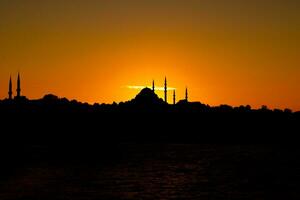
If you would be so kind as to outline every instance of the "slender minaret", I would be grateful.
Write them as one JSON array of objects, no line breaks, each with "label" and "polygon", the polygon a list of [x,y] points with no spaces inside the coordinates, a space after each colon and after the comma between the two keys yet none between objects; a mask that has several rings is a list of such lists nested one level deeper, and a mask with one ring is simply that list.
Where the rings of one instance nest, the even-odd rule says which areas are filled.
[{"label": "slender minaret", "polygon": [[9,91],[8,92],[9,100],[12,100],[12,94],[13,96],[12,87],[12,82],[11,77],[10,75],[9,86]]},{"label": "slender minaret", "polygon": [[165,76],[164,92],[164,96],[166,104],[167,102],[167,80]]},{"label": "slender minaret", "polygon": [[176,102],[176,97],[175,90],[173,90],[173,103],[175,106]]},{"label": "slender minaret", "polygon": [[16,89],[17,93],[17,98],[21,97],[21,86],[20,75],[18,72],[17,86],[17,91]]},{"label": "slender minaret", "polygon": [[155,92],[155,84],[153,79],[152,86],[152,91]]},{"label": "slender minaret", "polygon": [[188,88],[186,86],[185,97],[186,102],[188,102]]}]

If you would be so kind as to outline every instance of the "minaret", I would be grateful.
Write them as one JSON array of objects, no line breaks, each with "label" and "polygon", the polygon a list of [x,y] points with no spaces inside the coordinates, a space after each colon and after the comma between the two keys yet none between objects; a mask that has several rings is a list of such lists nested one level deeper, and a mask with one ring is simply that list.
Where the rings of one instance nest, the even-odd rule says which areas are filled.
[{"label": "minaret", "polygon": [[166,104],[167,102],[167,80],[165,76],[164,92],[164,96]]},{"label": "minaret", "polygon": [[153,79],[152,86],[152,91],[155,92],[155,86],[154,81]]},{"label": "minaret", "polygon": [[20,75],[18,72],[17,86],[17,91],[16,89],[17,93],[17,98],[20,98],[21,96],[21,86]]},{"label": "minaret", "polygon": [[175,90],[173,90],[173,103],[175,106],[176,102],[176,97]]},{"label": "minaret", "polygon": [[188,88],[186,86],[185,97],[186,102],[188,102]]},{"label": "minaret", "polygon": [[11,77],[10,75],[9,86],[9,91],[8,92],[9,100],[12,100],[12,94],[13,96],[12,87],[12,82]]}]

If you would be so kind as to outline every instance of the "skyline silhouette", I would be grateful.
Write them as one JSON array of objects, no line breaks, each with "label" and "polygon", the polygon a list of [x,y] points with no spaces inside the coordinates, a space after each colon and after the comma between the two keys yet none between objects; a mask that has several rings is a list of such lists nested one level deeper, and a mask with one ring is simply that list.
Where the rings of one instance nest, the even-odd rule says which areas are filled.
[{"label": "skyline silhouette", "polygon": [[[188,87],[185,87],[185,98],[178,101],[176,101],[176,88],[168,88],[167,83],[167,77],[165,77],[164,80],[164,85],[163,89],[164,95],[164,102],[169,105],[175,105],[179,103],[179,104],[183,102],[189,103],[188,96]],[[13,89],[12,76],[9,77],[8,90],[8,97],[2,100],[4,101],[8,101],[6,100],[13,101],[13,100],[20,101],[28,101],[27,97],[21,95],[21,79],[19,71],[17,77],[16,83],[17,81],[16,95],[13,99]],[[149,87],[145,86],[144,88],[141,86],[129,86],[135,89],[141,89],[140,91],[133,100],[137,97],[139,96],[148,95],[149,97],[149,94],[145,94],[145,89],[149,89],[148,93],[150,91]],[[41,100],[45,98],[46,97],[52,97],[52,99],[63,99],[67,100],[68,99],[64,97],[60,98],[54,94],[46,94],[41,98],[35,100]],[[207,104],[205,105],[208,107],[215,107],[215,108],[224,106],[224,105],[232,108],[245,107],[250,107],[248,103],[248,105],[241,105],[236,107],[229,105],[225,104],[221,104],[218,106],[211,106]],[[300,111],[295,110],[293,111],[289,108],[282,109],[276,108],[274,108],[273,111],[279,111],[296,112],[300,112]],[[159,98],[156,93],[157,86],[156,88],[155,83],[155,82],[156,81],[152,80],[152,86],[151,91],[157,96],[158,100]],[[173,91],[172,99],[172,103],[169,103],[167,97],[168,91]],[[267,105],[263,105],[259,108],[255,110],[267,110],[271,111]],[[100,105],[98,104],[102,102],[95,102],[92,104],[88,104],[91,105]],[[198,101],[195,101],[190,103],[197,103],[202,104]],[[120,102],[117,104],[124,104],[124,102]],[[75,99],[71,100],[74,101],[79,102]],[[112,104],[116,104],[115,100]],[[126,100],[125,103],[129,101],[131,100]],[[104,104],[108,104],[106,103],[101,103]],[[84,103],[87,104],[89,103]]]}]

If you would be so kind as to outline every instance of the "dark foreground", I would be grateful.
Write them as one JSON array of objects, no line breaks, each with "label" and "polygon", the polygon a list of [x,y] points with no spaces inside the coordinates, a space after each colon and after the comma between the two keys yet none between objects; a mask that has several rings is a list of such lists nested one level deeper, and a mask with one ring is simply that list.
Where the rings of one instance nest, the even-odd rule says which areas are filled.
[{"label": "dark foreground", "polygon": [[2,153],[0,189],[0,200],[13,199],[70,199],[74,200],[81,199],[213,199],[300,199],[300,150],[299,146],[265,145],[214,145],[192,144],[123,144],[115,145],[103,145],[83,150],[81,146],[73,149],[67,149],[63,147],[45,146],[36,145],[19,147],[18,150],[11,148]]},{"label": "dark foreground", "polygon": [[41,199],[45,200],[60,199],[80,200],[85,199],[160,199],[164,200],[171,199],[229,199],[254,199],[258,200],[273,199],[300,199],[300,148],[298,144],[300,113],[264,112],[260,111],[198,112],[184,110],[177,112],[171,110],[142,112],[138,110],[126,111],[111,110],[93,111],[56,110],[51,107],[40,109],[33,108],[27,109],[11,109],[0,113],[1,130],[0,139],[0,199]]}]

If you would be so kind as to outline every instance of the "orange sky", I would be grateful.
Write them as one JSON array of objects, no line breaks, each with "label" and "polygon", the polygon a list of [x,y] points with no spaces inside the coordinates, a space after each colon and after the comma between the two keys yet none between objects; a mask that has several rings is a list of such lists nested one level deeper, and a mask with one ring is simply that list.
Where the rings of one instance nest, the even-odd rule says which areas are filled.
[{"label": "orange sky", "polygon": [[[200,101],[209,105],[230,104],[235,106],[249,104],[254,107],[265,106],[300,110],[300,33],[300,4],[292,0],[238,1],[184,0],[100,0],[27,0],[1,0],[0,8],[0,99],[7,97],[8,80],[11,73],[16,80],[17,71],[21,72],[23,94],[30,98],[39,98],[48,92],[69,98],[91,103],[95,102],[106,103],[125,101],[133,98],[138,91],[126,88],[127,85],[151,85],[152,79],[155,79],[157,86],[163,86],[164,76],[168,77],[168,85],[177,88],[178,99],[184,98],[184,89],[188,85],[190,101]],[[171,103],[172,95],[168,95]],[[158,94],[163,98],[163,92]]]}]

